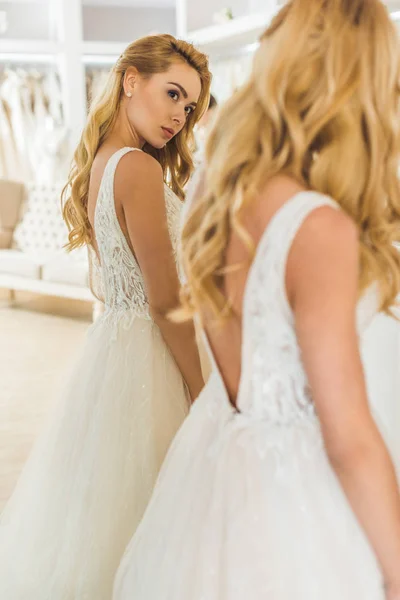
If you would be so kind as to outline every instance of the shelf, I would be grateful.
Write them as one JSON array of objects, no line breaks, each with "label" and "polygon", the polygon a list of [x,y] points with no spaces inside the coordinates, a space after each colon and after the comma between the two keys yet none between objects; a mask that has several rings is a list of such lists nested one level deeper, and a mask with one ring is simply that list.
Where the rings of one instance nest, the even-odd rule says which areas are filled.
[{"label": "shelf", "polygon": [[59,44],[46,40],[24,40],[2,39],[0,41],[0,60],[3,61],[31,63],[39,63],[37,62],[49,63],[56,62],[60,53],[62,52],[62,48]]},{"label": "shelf", "polygon": [[94,64],[107,65],[114,64],[118,58],[129,44],[129,42],[98,42],[94,41],[92,42],[83,42],[83,48],[82,59],[85,64],[96,65]]},{"label": "shelf", "polygon": [[83,54],[88,55],[99,56],[97,55],[106,56],[113,56],[118,57],[125,49],[128,46],[129,42],[115,42],[93,41],[87,41],[83,43]]},{"label": "shelf", "polygon": [[[233,47],[242,47],[256,43],[259,37],[269,24],[276,13],[281,8],[280,4],[276,9],[268,12],[259,13],[236,18],[221,25],[214,25],[204,28],[188,32],[185,37],[189,41],[201,48],[211,52],[218,51]],[[400,22],[400,11],[391,11],[391,16],[394,21]]]},{"label": "shelf", "polygon": [[186,38],[197,46],[209,50],[222,50],[233,46],[238,47],[256,43],[260,35],[267,27],[276,13],[276,11],[270,11],[236,18],[221,25],[215,25],[205,28],[193,31],[187,33]]},{"label": "shelf", "polygon": [[10,54],[16,53],[33,54],[44,54],[50,55],[59,53],[63,49],[60,45],[52,41],[46,40],[30,40],[0,39],[0,52]]}]

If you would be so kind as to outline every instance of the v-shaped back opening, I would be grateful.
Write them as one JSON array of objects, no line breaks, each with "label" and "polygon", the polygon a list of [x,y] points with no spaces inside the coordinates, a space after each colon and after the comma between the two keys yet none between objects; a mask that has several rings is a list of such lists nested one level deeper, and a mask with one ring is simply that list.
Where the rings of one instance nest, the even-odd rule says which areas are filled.
[{"label": "v-shaped back opening", "polygon": [[[249,310],[250,295],[253,283],[264,249],[269,242],[273,231],[287,212],[289,213],[293,205],[303,196],[316,195],[323,197],[320,193],[307,190],[303,190],[294,194],[279,207],[271,217],[265,227],[259,239],[252,262],[249,268],[243,290],[242,306],[240,323],[241,331],[241,346],[239,350],[240,358],[240,367],[239,381],[236,394],[234,400],[230,397],[226,380],[226,376],[222,371],[217,353],[214,350],[206,324],[203,328],[203,334],[205,343],[213,366],[224,388],[226,399],[233,410],[239,413],[241,412],[241,401],[245,392],[246,380],[248,377],[249,344],[248,336],[249,332],[248,322],[251,317]],[[283,298],[285,311],[289,319],[292,314],[290,304],[287,296],[285,282],[286,263],[285,260],[293,240],[289,240],[286,251],[282,257],[282,271],[283,281],[281,282],[284,292]],[[327,198],[324,203],[329,202]],[[284,230],[281,235],[285,235]],[[315,205],[311,203],[312,208]],[[239,319],[239,315],[235,318]]]}]

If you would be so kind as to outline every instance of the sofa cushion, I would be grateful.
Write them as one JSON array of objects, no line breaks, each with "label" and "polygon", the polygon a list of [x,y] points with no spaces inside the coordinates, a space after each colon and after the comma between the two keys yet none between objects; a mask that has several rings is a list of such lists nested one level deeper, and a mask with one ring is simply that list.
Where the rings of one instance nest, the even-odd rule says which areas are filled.
[{"label": "sofa cushion", "polygon": [[64,253],[61,253],[46,261],[43,265],[42,272],[42,279],[49,282],[79,286],[85,287],[88,286],[88,264],[86,260],[77,260],[71,256]]},{"label": "sofa cushion", "polygon": [[17,250],[7,249],[0,250],[0,275],[6,274],[24,277],[34,279],[40,279],[41,275],[41,264],[38,258],[33,258]]}]

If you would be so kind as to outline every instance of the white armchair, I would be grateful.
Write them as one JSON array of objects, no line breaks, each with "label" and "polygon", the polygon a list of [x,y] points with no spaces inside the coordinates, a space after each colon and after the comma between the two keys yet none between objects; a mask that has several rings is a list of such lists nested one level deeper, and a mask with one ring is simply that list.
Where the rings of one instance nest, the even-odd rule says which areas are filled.
[{"label": "white armchair", "polygon": [[17,185],[21,196],[21,185],[0,180],[0,235],[3,234],[3,244],[0,243],[0,287],[10,290],[10,299],[14,299],[15,291],[20,290],[66,298],[84,300],[95,303],[95,299],[89,288],[88,264],[87,251],[83,249],[68,254],[63,248],[67,238],[67,230],[62,218],[60,201],[61,185],[46,186],[33,184],[26,188],[23,215],[13,230],[22,202],[17,197]]}]

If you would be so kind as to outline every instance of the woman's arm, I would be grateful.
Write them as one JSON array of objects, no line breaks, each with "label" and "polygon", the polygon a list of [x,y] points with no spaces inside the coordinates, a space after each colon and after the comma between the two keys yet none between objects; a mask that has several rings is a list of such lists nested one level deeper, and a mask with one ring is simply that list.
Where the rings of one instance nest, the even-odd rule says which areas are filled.
[{"label": "woman's arm", "polygon": [[360,357],[356,323],[356,307],[358,299],[359,257],[358,231],[350,218],[330,207],[323,207],[313,212],[306,220],[295,240],[289,256],[287,268],[287,286],[289,298],[293,308],[297,333],[304,364],[321,424],[328,456],[347,497],[378,558],[388,588],[388,598],[397,599],[400,588],[400,496],[394,468],[388,452],[369,410],[365,381]]},{"label": "woman's arm", "polygon": [[157,325],[177,364],[188,387],[192,400],[196,398],[204,385],[193,323],[173,323],[167,317],[167,313],[178,306],[180,285],[167,224],[163,178],[161,166],[153,157],[141,152],[133,152],[123,157],[117,169],[115,184],[115,194],[122,204],[131,244],[143,275],[151,315]]}]

